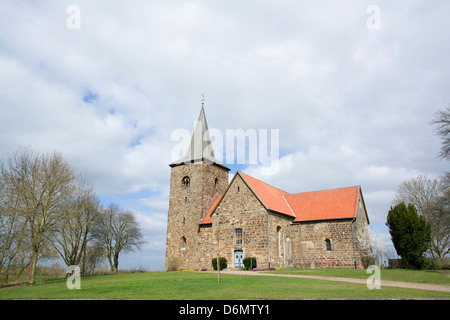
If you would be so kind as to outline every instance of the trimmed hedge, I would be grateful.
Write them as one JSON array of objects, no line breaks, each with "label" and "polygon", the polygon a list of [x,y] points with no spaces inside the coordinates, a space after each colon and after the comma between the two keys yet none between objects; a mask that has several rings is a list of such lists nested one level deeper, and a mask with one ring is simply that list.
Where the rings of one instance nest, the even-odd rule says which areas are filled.
[{"label": "trimmed hedge", "polygon": [[255,257],[248,257],[243,259],[244,269],[247,270],[252,270],[252,269],[257,267],[257,262]]},{"label": "trimmed hedge", "polygon": [[[220,270],[223,270],[227,268],[227,259],[224,257],[219,257]],[[214,270],[217,270],[217,258],[213,258],[212,261],[212,263]]]}]

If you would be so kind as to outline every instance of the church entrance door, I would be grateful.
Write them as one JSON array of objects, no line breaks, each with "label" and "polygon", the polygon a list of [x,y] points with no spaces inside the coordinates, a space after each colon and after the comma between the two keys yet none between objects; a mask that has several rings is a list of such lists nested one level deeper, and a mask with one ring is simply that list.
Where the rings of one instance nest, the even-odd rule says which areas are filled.
[{"label": "church entrance door", "polygon": [[237,268],[242,268],[243,266],[243,251],[241,250],[238,250],[234,251],[234,267]]}]

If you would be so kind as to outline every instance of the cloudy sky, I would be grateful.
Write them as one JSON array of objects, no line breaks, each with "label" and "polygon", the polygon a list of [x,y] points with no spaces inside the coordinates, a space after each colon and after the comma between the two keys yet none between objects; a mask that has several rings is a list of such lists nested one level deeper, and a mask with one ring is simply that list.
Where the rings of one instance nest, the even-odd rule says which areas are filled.
[{"label": "cloudy sky", "polygon": [[147,242],[140,253],[122,257],[119,268],[143,266],[152,269],[163,269],[168,205],[171,155],[177,142],[172,139],[173,132],[180,129],[192,131],[201,107],[201,93],[205,94],[205,109],[209,126],[224,134],[227,129],[279,130],[279,148],[278,171],[263,176],[262,164],[228,164],[232,174],[238,169],[292,193],[346,186],[361,185],[373,230],[388,241],[389,237],[384,223],[398,184],[419,174],[438,177],[448,170],[448,162],[436,158],[441,143],[430,123],[437,110],[446,108],[450,103],[450,1],[86,1],[15,1],[1,0],[0,5],[0,158],[4,159],[20,146],[29,146],[40,152],[59,151],[93,186],[104,202],[115,201],[123,207],[134,211],[140,222]]}]

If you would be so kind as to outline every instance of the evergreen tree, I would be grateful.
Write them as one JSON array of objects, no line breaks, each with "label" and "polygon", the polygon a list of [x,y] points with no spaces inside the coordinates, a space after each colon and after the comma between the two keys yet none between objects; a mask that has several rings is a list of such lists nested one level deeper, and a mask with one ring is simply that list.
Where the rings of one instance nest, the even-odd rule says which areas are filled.
[{"label": "evergreen tree", "polygon": [[403,264],[405,265],[417,267],[422,267],[425,261],[423,257],[423,253],[428,250],[431,239],[431,228],[430,223],[427,222],[423,216],[418,215],[417,211],[414,205],[401,202],[393,207],[391,206],[388,215],[386,224],[389,228],[391,238],[398,255],[401,256]]}]

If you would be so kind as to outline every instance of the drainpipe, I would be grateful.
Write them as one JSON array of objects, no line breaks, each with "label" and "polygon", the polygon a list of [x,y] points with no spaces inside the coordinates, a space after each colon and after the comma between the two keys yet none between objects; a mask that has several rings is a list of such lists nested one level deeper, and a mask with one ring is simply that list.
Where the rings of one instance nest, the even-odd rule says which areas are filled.
[{"label": "drainpipe", "polygon": [[269,210],[267,210],[267,224],[268,240],[268,268],[270,268],[270,237],[269,220]]},{"label": "drainpipe", "polygon": [[357,264],[356,260],[355,247],[354,234],[353,227],[353,223],[356,219],[356,215],[351,222],[352,241],[353,245],[354,262],[354,268],[357,269]]}]

